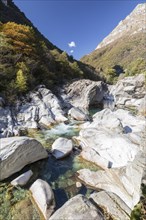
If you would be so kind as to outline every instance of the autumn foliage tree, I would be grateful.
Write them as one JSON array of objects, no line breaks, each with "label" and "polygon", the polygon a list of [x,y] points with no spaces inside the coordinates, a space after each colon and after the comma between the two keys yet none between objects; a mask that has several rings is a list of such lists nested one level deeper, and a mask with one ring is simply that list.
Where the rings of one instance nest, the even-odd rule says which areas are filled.
[{"label": "autumn foliage tree", "polygon": [[27,55],[28,55],[33,52],[35,44],[35,41],[34,32],[32,28],[28,26],[24,25],[17,24],[13,22],[7,22],[9,23],[1,24],[0,29],[6,37],[8,39],[8,43],[9,43],[13,46],[13,50],[16,52],[23,53]]}]

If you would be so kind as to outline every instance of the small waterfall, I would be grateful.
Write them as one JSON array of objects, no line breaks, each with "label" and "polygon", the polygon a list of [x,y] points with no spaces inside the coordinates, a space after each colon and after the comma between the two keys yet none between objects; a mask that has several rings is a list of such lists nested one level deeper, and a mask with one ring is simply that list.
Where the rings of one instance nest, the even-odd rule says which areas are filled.
[{"label": "small waterfall", "polygon": [[48,130],[44,130],[44,135],[51,137],[56,136],[62,136],[71,137],[76,134],[76,133],[78,130],[78,126],[73,124],[72,125],[70,124],[61,123],[57,125],[52,128],[53,129]]}]

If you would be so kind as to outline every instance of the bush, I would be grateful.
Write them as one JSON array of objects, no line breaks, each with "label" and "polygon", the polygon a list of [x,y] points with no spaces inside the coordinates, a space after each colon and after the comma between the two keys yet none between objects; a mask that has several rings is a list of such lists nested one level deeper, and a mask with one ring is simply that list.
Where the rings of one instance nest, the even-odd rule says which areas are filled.
[{"label": "bush", "polygon": [[126,75],[129,76],[134,76],[134,75],[142,73],[146,71],[146,61],[142,58],[138,58],[138,59],[133,61],[130,65],[128,69],[126,71]]},{"label": "bush", "polygon": [[112,84],[116,82],[118,75],[114,67],[112,68],[107,68],[104,73],[104,77],[105,77],[108,83]]}]

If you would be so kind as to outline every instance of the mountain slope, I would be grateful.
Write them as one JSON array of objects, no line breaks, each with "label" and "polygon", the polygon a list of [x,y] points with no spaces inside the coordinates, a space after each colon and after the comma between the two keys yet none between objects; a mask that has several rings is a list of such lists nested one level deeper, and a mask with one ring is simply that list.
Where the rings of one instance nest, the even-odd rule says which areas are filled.
[{"label": "mountain slope", "polygon": [[44,37],[33,25],[25,16],[14,4],[11,0],[0,0],[0,67],[0,96],[2,96],[6,99],[11,103],[15,101],[17,97],[28,92],[28,91],[33,89],[40,84],[44,84],[47,88],[54,89],[56,85],[62,84],[65,80],[71,80],[75,78],[94,78],[94,69],[73,59],[73,57],[68,55],[55,46]]},{"label": "mountain slope", "polygon": [[121,72],[126,72],[127,75],[132,75],[146,71],[145,66],[146,53],[145,52],[146,47],[145,26],[145,11],[146,5],[144,2],[143,4],[139,4],[129,16],[127,16],[125,20],[121,21],[117,27],[99,44],[93,52],[88,55],[84,56],[81,60],[83,62],[91,65],[96,68],[97,71],[110,81],[113,77],[117,76]]},{"label": "mountain slope", "polygon": [[141,32],[145,32],[145,25],[146,17],[145,19],[146,11],[146,4],[138,4],[136,7],[124,20],[120,21],[120,22],[114,30],[95,48],[97,49],[101,48],[111,43],[120,38],[125,36],[126,35],[130,36],[131,35]]}]

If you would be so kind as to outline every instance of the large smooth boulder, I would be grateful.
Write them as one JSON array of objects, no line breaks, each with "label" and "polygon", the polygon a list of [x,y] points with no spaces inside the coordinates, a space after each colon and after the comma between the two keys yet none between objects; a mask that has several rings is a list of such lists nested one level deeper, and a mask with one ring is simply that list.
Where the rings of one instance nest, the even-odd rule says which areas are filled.
[{"label": "large smooth boulder", "polygon": [[68,140],[70,139],[60,137],[59,139],[58,137],[57,141],[56,139],[52,146],[52,152],[53,156],[57,159],[60,159],[65,157],[71,153],[73,148],[73,145],[72,140]]},{"label": "large smooth boulder", "polygon": [[68,85],[65,85],[62,96],[63,100],[67,103],[70,103],[70,105],[78,108],[88,110],[90,105],[97,105],[102,103],[104,95],[107,90],[106,84],[100,81],[98,82],[93,81],[84,79],[80,80],[77,80],[73,82]]},{"label": "large smooth boulder", "polygon": [[55,207],[54,195],[52,190],[50,186],[47,182],[40,179],[38,179],[31,185],[30,190],[34,199],[34,200],[38,206],[43,215],[46,220],[48,220],[50,216],[53,212]]},{"label": "large smooth boulder", "polygon": [[15,186],[20,185],[18,186],[22,186],[26,185],[29,180],[33,174],[34,173],[30,170],[28,170],[28,171],[22,174],[16,178],[12,181],[11,180],[11,185]]},{"label": "large smooth boulder", "polygon": [[47,152],[39,142],[32,138],[24,137],[12,137],[8,138],[4,138],[0,139],[0,166],[1,170],[0,175],[0,180],[2,180],[21,170],[22,168],[28,164],[32,163],[41,159],[47,158],[48,157],[48,153]]},{"label": "large smooth boulder", "polygon": [[111,87],[110,88],[109,95],[114,97],[115,106],[124,108],[127,107],[135,107],[137,110],[139,106],[143,97],[145,96],[145,78],[144,74],[140,74],[135,76],[126,77],[120,80],[114,85]]},{"label": "large smooth boulder", "polygon": [[82,149],[81,156],[85,159],[94,163],[103,168],[111,168],[119,167],[127,165],[128,162],[134,160],[135,156],[139,150],[138,146],[128,139],[128,137],[122,134],[117,134],[114,132],[110,132],[109,130],[101,128],[94,128],[90,127],[92,128],[87,128],[80,131],[79,137],[73,138],[81,145]]},{"label": "large smooth boulder", "polygon": [[82,195],[78,195],[72,198],[68,201],[59,209],[51,216],[49,220],[62,220],[60,219],[67,220],[76,220],[74,219],[81,220],[89,219],[92,220],[104,220],[104,218],[100,211],[85,197]]},{"label": "large smooth boulder", "polygon": [[89,186],[94,187],[92,188],[100,189],[111,192],[115,194],[120,197],[131,210],[134,208],[134,207],[138,202],[140,198],[140,193],[141,181],[143,176],[143,172],[146,166],[145,155],[142,151],[136,155],[135,159],[126,166],[120,168],[114,169],[112,169],[100,170],[96,172],[91,171],[88,169],[83,169],[78,171],[78,178],[81,180]]},{"label": "large smooth boulder", "polygon": [[105,191],[101,191],[101,192],[91,194],[90,197],[91,201],[94,201],[100,208],[104,210],[104,212],[108,213],[109,216],[113,218],[111,219],[122,220],[130,220],[131,209],[124,203],[122,199],[115,194],[110,192]]}]

